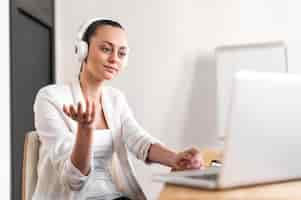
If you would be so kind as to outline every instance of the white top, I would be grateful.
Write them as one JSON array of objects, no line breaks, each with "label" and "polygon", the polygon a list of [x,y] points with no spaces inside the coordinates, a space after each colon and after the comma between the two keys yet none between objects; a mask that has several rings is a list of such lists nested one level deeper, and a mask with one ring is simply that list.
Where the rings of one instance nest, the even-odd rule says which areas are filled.
[{"label": "white top", "polygon": [[[94,165],[95,160],[91,158],[91,168],[90,173],[86,176],[82,174],[79,170],[72,165],[70,158],[76,137],[77,127],[77,123],[64,114],[63,109],[63,104],[68,105],[72,104],[75,105],[79,102],[85,102],[78,79],[70,84],[58,85],[50,85],[43,88],[37,94],[34,105],[35,127],[39,137],[40,142],[39,159],[37,168],[38,172],[38,178],[37,183],[33,197],[33,200],[54,200],[75,200],[79,193],[87,187],[85,187],[94,177],[95,166]],[[145,162],[147,157],[149,148],[152,143],[161,143],[147,133],[138,123],[134,117],[124,95],[118,90],[114,88],[105,86],[102,92],[102,103],[103,109],[111,134],[113,143],[112,170],[113,182],[119,190],[126,196],[132,199],[141,200],[145,200],[146,198],[136,179],[134,169],[128,155],[129,151],[137,158]]]},{"label": "white top", "polygon": [[113,147],[113,143],[112,132],[108,129],[104,129],[102,130],[98,129],[93,131],[93,136],[92,153],[94,164],[94,169],[93,173],[91,177],[84,186],[80,193],[78,194],[78,199],[100,199],[109,200],[117,198],[123,196],[121,192],[119,192],[116,186],[113,182],[111,171],[112,165]]},{"label": "white top", "polygon": [[112,165],[113,145],[112,132],[108,129],[102,129],[104,130],[97,129],[99,130],[94,130],[93,135],[93,141],[92,148],[93,154],[92,154],[94,162],[94,170],[90,180],[88,180],[79,194],[79,199],[98,199],[111,200],[123,196],[121,192],[119,192],[116,186],[113,182],[111,171]]}]

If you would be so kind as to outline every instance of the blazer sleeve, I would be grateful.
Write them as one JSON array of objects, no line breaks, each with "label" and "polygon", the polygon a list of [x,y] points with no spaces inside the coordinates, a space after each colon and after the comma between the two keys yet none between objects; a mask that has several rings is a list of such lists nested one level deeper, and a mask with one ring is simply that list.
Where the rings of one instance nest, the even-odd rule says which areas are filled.
[{"label": "blazer sleeve", "polygon": [[[91,168],[90,173],[86,176],[81,173],[71,162],[71,154],[75,140],[75,135],[70,130],[67,125],[66,118],[63,116],[64,114],[60,105],[53,100],[53,95],[55,94],[50,95],[46,88],[39,91],[36,97],[34,105],[34,110],[35,126],[38,133],[41,144],[40,154],[45,162],[40,162],[41,165],[51,164],[53,169],[57,175],[59,182],[68,187],[72,190],[80,190],[88,179],[92,173],[93,169],[93,159],[91,159]],[[40,173],[48,173],[47,171],[43,171]]]},{"label": "blazer sleeve", "polygon": [[158,143],[163,145],[159,140],[152,136],[145,130],[144,130],[136,120],[130,107],[128,104],[126,99],[123,93],[120,92],[121,115],[122,137],[122,138],[126,145],[129,150],[134,154],[136,158],[143,161],[148,164],[150,164],[147,159],[149,150],[151,144]]}]

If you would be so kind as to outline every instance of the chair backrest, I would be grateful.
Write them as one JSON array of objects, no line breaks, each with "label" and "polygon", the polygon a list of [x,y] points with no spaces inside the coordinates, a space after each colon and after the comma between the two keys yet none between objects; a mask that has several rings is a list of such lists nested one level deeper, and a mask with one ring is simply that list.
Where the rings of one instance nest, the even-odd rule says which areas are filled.
[{"label": "chair backrest", "polygon": [[37,132],[33,131],[26,133],[25,138],[24,146],[23,159],[23,163],[22,174],[23,172],[22,179],[22,200],[31,200],[32,198],[33,193],[35,189],[37,181],[37,167],[39,152],[39,145],[40,145],[38,136]]}]

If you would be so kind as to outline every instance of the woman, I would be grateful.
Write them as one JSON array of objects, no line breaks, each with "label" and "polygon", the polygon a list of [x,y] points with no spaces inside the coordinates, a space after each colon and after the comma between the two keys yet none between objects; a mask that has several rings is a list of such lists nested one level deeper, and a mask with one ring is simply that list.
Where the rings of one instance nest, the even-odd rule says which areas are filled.
[{"label": "woman", "polygon": [[127,62],[128,48],[125,30],[118,22],[105,19],[94,19],[84,24],[78,35],[75,47],[78,58],[82,65],[79,79],[70,84],[62,85],[52,85],[42,88],[37,94],[34,106],[35,118],[35,125],[41,142],[38,167],[38,180],[33,199],[111,199],[146,199],[135,178],[133,169],[128,156],[128,150],[139,159],[147,163],[159,163],[177,170],[200,168],[202,164],[202,160],[197,149],[193,148],[177,153],[169,149],[147,133],[136,121],[130,109],[122,92],[112,87],[104,86],[104,82],[113,79],[123,68]]}]

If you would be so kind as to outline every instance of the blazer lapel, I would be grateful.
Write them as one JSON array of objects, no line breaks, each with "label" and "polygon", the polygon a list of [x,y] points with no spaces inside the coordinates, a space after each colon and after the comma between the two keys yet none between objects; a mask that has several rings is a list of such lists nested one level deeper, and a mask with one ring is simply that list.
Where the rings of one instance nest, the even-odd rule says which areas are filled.
[{"label": "blazer lapel", "polygon": [[119,112],[113,107],[112,102],[113,102],[111,98],[115,98],[117,97],[110,96],[110,91],[107,91],[111,88],[107,87],[104,87],[102,97],[102,103],[104,114],[107,120],[108,125],[111,130],[113,139],[113,145],[114,151],[118,153],[121,151],[122,151],[121,144],[122,146],[122,136],[120,124],[118,120],[120,120],[120,116],[118,114]]},{"label": "blazer lapel", "polygon": [[[83,95],[81,89],[80,85],[79,80],[75,79],[77,80],[72,81],[70,85],[71,89],[72,96],[73,100],[73,105],[76,106],[79,102],[83,103],[85,109],[85,100]],[[75,122],[71,124],[73,125],[72,126],[73,132],[76,133],[77,129],[77,122],[73,121],[71,122]]]},{"label": "blazer lapel", "polygon": [[102,91],[102,96],[101,101],[102,107],[106,121],[109,127],[109,129],[113,130],[115,127],[115,125],[113,115],[113,109],[109,98],[108,98],[105,86],[104,87]]},{"label": "blazer lapel", "polygon": [[72,93],[73,97],[73,101],[74,105],[77,105],[78,102],[80,102],[84,103],[85,101],[84,97],[81,90],[80,84],[78,80],[76,80],[72,82],[71,85]]},{"label": "blazer lapel", "polygon": [[118,116],[114,116],[115,114],[113,106],[110,98],[113,98],[109,96],[109,92],[106,90],[109,88],[105,87],[104,86],[102,93],[102,106],[105,117],[109,127],[110,130],[111,128],[113,140],[113,146],[116,151],[118,146],[118,130],[116,126],[117,125],[115,120],[120,118],[116,117]]}]

